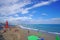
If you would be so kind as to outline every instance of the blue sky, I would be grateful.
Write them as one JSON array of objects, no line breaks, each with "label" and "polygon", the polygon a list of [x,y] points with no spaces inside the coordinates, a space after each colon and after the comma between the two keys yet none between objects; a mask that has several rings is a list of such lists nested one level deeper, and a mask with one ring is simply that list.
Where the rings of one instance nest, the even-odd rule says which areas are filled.
[{"label": "blue sky", "polygon": [[11,23],[15,23],[18,24],[23,23],[27,23],[31,24],[29,23],[34,24],[60,24],[60,0],[0,0],[0,18],[1,22],[5,21],[4,22],[7,20]]}]

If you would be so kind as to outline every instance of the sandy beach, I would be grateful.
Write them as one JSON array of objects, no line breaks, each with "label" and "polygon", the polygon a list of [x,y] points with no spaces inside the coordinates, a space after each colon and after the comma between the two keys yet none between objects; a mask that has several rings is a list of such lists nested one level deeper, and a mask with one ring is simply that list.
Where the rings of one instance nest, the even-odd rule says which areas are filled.
[{"label": "sandy beach", "polygon": [[[34,35],[38,37],[39,38],[44,38],[44,40],[55,40],[56,39],[56,35],[55,34],[51,34],[46,32],[40,32],[33,30],[23,29],[19,27],[12,27],[8,29],[7,28],[6,32],[3,32],[3,30],[0,31],[0,36],[2,35],[4,37],[0,37],[0,39],[3,40],[28,40],[28,36]],[[3,39],[1,39],[1,38],[2,38]]]}]

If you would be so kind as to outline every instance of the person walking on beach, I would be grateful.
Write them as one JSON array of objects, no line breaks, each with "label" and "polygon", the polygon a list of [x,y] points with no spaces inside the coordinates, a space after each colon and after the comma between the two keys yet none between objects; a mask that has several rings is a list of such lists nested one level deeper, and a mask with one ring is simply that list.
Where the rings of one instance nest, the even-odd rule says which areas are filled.
[{"label": "person walking on beach", "polygon": [[4,29],[3,33],[7,31],[9,27],[8,25],[8,21],[6,21],[6,25],[2,28],[4,28],[3,31]]}]

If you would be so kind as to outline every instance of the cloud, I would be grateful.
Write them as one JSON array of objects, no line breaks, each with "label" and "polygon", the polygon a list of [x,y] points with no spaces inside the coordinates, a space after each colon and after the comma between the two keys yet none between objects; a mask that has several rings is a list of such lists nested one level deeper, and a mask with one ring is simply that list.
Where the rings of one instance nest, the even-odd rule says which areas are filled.
[{"label": "cloud", "polygon": [[28,10],[39,7],[46,5],[48,5],[54,2],[56,2],[56,0],[50,0],[48,1],[43,1],[32,6],[33,7],[26,8],[26,10]]},{"label": "cloud", "polygon": [[43,19],[33,20],[29,21],[33,24],[60,24],[60,18],[51,18],[49,19]]},{"label": "cloud", "polygon": [[31,19],[32,21],[32,17],[22,16],[24,17],[16,17],[11,16],[7,17],[0,17],[1,21],[2,22],[6,22],[7,19],[9,23],[12,24],[23,24],[21,23],[25,24],[30,22]]},{"label": "cloud", "polygon": [[22,14],[25,14],[29,12],[29,10],[33,9],[34,8],[40,7],[46,5],[48,5],[54,2],[56,2],[56,0],[51,0],[47,1],[43,1],[39,3],[33,5],[33,6],[23,9]]},{"label": "cloud", "polygon": [[9,17],[5,17],[4,20],[7,21],[5,20],[12,21],[16,21],[21,20],[19,21],[24,21],[32,19],[31,17],[24,17],[26,16],[22,17],[15,17],[15,18],[11,16]]},{"label": "cloud", "polygon": [[60,0],[49,0],[55,2]]},{"label": "cloud", "polygon": [[[0,3],[1,7],[0,5],[0,13],[1,15],[5,15],[5,16],[14,14],[19,13],[19,12],[23,14],[23,13],[27,13],[26,10],[23,9],[23,7],[31,3],[31,1],[29,0],[30,1],[26,0],[1,0]],[[19,1],[19,2],[18,3],[18,1]]]},{"label": "cloud", "polygon": [[29,8],[26,9],[28,10],[39,7],[46,5],[50,2],[47,1],[45,2],[38,3]]},{"label": "cloud", "polygon": [[20,0],[0,0],[0,5],[3,6],[9,6],[14,4],[18,2]]},{"label": "cloud", "polygon": [[6,22],[4,21],[8,20],[10,24],[11,21],[11,23],[16,24],[22,24],[20,23],[27,24],[60,24],[60,18],[55,18],[43,19],[42,18],[38,19],[32,19],[32,17],[25,17],[27,16],[21,17],[17,17],[15,18],[12,16],[8,17],[3,18],[5,17],[0,17],[1,21],[2,21]]},{"label": "cloud", "polygon": [[32,17],[34,15],[31,14],[28,16]]},{"label": "cloud", "polygon": [[60,18],[53,18],[50,20],[60,20]]},{"label": "cloud", "polygon": [[13,15],[16,17],[19,17],[19,15],[17,14]]},{"label": "cloud", "polygon": [[40,7],[46,5],[47,5],[53,2],[56,2],[56,0],[53,0],[45,1],[35,4],[31,7],[23,8],[25,6],[32,3],[31,0],[0,0],[0,6],[1,4],[0,8],[0,12],[1,16],[6,16],[19,13],[24,14],[29,13],[29,9],[30,10],[34,8]]},{"label": "cloud", "polygon": [[33,24],[60,24],[60,18],[55,18],[45,19],[41,19],[35,20],[30,17],[19,17],[17,18],[11,18],[10,22],[11,21],[15,21],[13,22],[20,23],[21,22],[22,23]]},{"label": "cloud", "polygon": [[[25,20],[25,23],[27,22],[27,23],[29,22],[33,24],[35,23],[41,23],[41,24],[44,24],[44,23],[60,23],[60,18],[52,18],[52,19],[46,19],[46,20],[45,19],[38,19],[38,20],[34,20],[32,18],[33,15],[29,15],[28,17],[24,16],[23,17],[19,17],[19,15],[17,13],[26,14],[26,13],[29,13],[29,10],[34,9],[35,8],[43,6],[48,5],[54,2],[56,2],[56,0],[48,0],[48,1],[43,1],[43,2],[37,3],[30,7],[27,7],[27,8],[22,8],[25,7],[26,5],[31,4],[31,0],[0,0],[0,19],[6,21],[7,19],[8,21],[12,21],[13,22],[13,21],[17,23],[21,22],[22,23],[23,22],[24,23]],[[42,15],[47,15],[46,13],[44,13]],[[9,15],[13,15],[17,17],[14,17]],[[9,16],[9,17],[8,17]]]},{"label": "cloud", "polygon": [[45,13],[40,14],[43,16],[47,16],[49,14]]}]

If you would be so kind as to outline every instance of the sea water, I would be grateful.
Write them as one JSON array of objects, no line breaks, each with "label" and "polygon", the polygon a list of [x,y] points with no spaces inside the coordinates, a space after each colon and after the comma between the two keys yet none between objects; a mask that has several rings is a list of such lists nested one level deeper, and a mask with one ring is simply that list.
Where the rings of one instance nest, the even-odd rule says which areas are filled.
[{"label": "sea water", "polygon": [[22,24],[23,26],[27,28],[31,28],[35,29],[42,30],[49,32],[55,32],[60,33],[60,24]]}]

